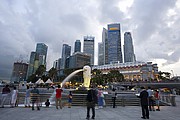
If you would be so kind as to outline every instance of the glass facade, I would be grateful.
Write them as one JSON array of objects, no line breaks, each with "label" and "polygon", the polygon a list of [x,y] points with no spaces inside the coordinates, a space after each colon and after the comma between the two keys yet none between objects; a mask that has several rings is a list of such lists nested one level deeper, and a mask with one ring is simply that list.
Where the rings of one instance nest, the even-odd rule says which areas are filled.
[{"label": "glass facade", "polygon": [[67,45],[68,44],[63,44],[62,53],[61,62],[60,69],[64,69],[65,67],[67,56],[68,58],[71,54],[71,46]]},{"label": "glass facade", "polygon": [[81,52],[81,44],[80,40],[77,40],[75,41],[74,52]]},{"label": "glass facade", "polygon": [[48,46],[43,43],[37,43],[36,49],[36,53],[39,54],[39,59],[40,57],[39,61],[39,65],[45,65],[46,67],[46,60],[47,54]]},{"label": "glass facade", "polygon": [[107,44],[108,48],[107,46],[108,51],[107,49],[108,53],[108,63],[119,61],[120,63],[124,62],[122,61],[122,57],[121,42],[121,35],[120,28],[120,24],[109,24],[108,27],[108,42]]},{"label": "glass facade", "polygon": [[135,56],[133,46],[132,37],[130,32],[125,32],[124,37],[124,62],[133,62],[137,61],[135,60]]},{"label": "glass facade", "polygon": [[85,35],[84,40],[83,52],[90,55],[91,57],[91,65],[94,65],[94,43],[95,37],[90,36],[86,36]]}]

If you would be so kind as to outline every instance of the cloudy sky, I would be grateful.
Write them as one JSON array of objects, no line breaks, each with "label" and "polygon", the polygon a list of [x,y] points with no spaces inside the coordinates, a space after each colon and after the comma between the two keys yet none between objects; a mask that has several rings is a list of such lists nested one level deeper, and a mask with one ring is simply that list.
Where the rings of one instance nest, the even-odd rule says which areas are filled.
[{"label": "cloudy sky", "polygon": [[[71,45],[74,51],[74,43],[77,38],[83,42],[83,36],[87,35],[91,35],[95,37],[96,49],[97,49],[97,43],[102,41],[101,35],[103,27],[107,28],[107,24],[114,23],[121,23],[122,45],[123,43],[123,36],[124,32],[128,31],[132,32],[134,46],[136,57],[138,61],[151,61],[154,63],[158,63],[159,70],[172,73],[173,70],[174,75],[180,75],[180,17],[180,0],[0,0],[0,79],[9,79],[11,75],[13,64],[15,61],[23,59],[25,61],[29,60],[30,52],[35,51],[36,43],[42,42],[48,45],[47,69],[51,68],[54,60],[58,59],[61,55],[62,44],[65,43]],[[95,59],[97,64],[97,57]],[[94,54],[97,56],[97,52]]]}]

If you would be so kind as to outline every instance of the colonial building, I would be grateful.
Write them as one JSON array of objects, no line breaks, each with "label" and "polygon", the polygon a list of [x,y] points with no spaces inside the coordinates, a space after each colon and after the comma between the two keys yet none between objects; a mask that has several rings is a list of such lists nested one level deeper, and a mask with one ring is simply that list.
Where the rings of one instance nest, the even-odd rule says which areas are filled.
[{"label": "colonial building", "polygon": [[112,70],[117,70],[124,75],[124,78],[128,81],[143,81],[147,80],[148,81],[152,79],[158,79],[158,68],[157,64],[153,64],[152,62],[140,62],[136,61],[138,62],[134,62],[120,63],[110,64],[98,66],[93,66],[92,70],[93,69],[97,69],[101,71],[102,71],[103,74],[106,74]]}]

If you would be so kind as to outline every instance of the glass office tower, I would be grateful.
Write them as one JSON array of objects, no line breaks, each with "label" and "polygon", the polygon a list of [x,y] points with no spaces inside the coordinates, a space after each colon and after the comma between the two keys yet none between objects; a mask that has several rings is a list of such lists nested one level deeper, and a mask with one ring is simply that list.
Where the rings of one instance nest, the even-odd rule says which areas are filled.
[{"label": "glass office tower", "polygon": [[122,63],[123,61],[122,57],[121,42],[121,35],[120,24],[118,23],[116,24],[109,24],[108,27],[108,44],[107,42],[108,46],[107,44],[108,48],[107,46],[108,52],[108,63]]}]

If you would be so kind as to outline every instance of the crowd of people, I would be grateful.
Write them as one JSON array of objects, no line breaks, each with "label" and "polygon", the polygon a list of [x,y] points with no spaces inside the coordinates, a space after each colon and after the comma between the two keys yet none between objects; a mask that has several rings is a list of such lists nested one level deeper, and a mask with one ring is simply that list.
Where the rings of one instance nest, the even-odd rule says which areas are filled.
[{"label": "crowd of people", "polygon": [[[149,111],[153,111],[157,110],[155,111],[160,111],[160,107],[159,103],[160,99],[159,91],[157,90],[152,90],[151,87],[148,87],[146,90],[145,87],[141,87],[141,91],[139,96],[138,97],[140,98],[142,111],[142,117],[140,118],[145,119],[149,119]],[[157,107],[155,110],[155,106]]]},{"label": "crowd of people", "polygon": [[[149,111],[160,111],[160,107],[159,103],[160,99],[159,91],[156,89],[157,90],[152,90],[151,87],[146,88],[146,89],[143,87],[141,87],[140,95],[138,96],[140,99],[142,111],[142,119],[149,119]],[[95,119],[95,109],[101,109],[106,105],[104,97],[104,94],[101,88],[91,87],[87,92],[87,98],[86,96],[87,106],[87,113],[86,118],[89,119],[90,117],[90,110],[92,110],[92,114],[91,119]],[[28,85],[25,93],[24,106],[27,107],[32,108],[32,110],[35,110],[35,105],[38,111],[39,109],[40,111],[40,102],[40,97],[38,88],[35,86],[32,87],[34,88],[30,88]],[[10,107],[14,107],[17,106],[17,101],[18,91],[16,87],[13,88],[13,90],[10,89],[8,85],[6,85],[2,90],[1,105],[2,109],[4,106],[4,104],[11,94]],[[63,108],[62,99],[62,94],[63,90],[59,84],[56,89],[55,87],[55,101],[56,109],[61,109]],[[72,91],[69,91],[69,93],[67,96],[67,104],[68,108],[71,108],[73,97]],[[112,94],[113,108],[115,108],[116,93],[115,90],[117,89],[112,89]],[[50,101],[48,98],[45,102],[45,106],[48,107],[51,105]]]}]

